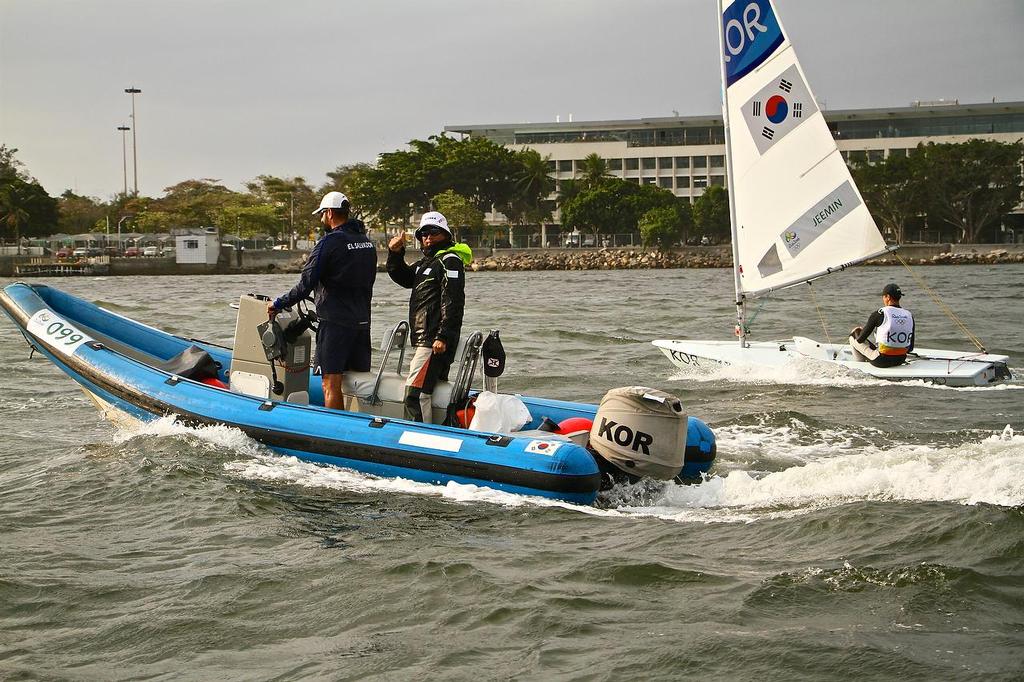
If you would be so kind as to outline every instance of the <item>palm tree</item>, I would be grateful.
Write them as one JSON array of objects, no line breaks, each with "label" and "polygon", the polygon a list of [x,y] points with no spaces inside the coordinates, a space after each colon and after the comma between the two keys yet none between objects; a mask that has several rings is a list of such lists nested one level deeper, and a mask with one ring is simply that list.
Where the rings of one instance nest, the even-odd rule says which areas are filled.
[{"label": "palm tree", "polygon": [[18,255],[20,255],[20,228],[29,222],[30,215],[26,207],[29,199],[23,189],[24,182],[10,182],[0,186],[0,222],[14,232]]},{"label": "palm tree", "polygon": [[591,153],[582,160],[581,167],[578,174],[578,180],[581,181],[586,188],[592,188],[598,185],[606,178],[610,176],[607,161],[601,157],[596,153]]},{"label": "palm tree", "polygon": [[550,155],[543,157],[535,150],[529,149],[524,149],[519,152],[521,171],[516,180],[515,188],[518,195],[527,199],[529,203],[535,203],[547,197],[555,189],[555,180],[549,175],[550,171],[549,165]]},{"label": "palm tree", "polygon": [[556,188],[555,180],[549,175],[551,171],[549,166],[550,156],[542,157],[537,151],[530,149],[522,149],[518,154],[520,166],[520,171],[515,180],[515,195],[514,206],[510,207],[523,221],[540,222],[551,215],[546,203],[547,198]]}]

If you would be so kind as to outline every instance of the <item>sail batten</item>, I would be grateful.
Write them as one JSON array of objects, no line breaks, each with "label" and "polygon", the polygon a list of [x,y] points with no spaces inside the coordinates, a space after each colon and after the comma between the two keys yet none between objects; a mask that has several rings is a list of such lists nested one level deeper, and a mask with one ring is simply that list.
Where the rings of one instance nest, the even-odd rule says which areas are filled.
[{"label": "sail batten", "polygon": [[726,139],[730,169],[730,197],[733,202],[733,230],[737,296],[748,298],[813,279],[886,252],[886,245],[858,190],[828,128],[771,0],[724,0],[721,19],[725,113],[730,122]]}]

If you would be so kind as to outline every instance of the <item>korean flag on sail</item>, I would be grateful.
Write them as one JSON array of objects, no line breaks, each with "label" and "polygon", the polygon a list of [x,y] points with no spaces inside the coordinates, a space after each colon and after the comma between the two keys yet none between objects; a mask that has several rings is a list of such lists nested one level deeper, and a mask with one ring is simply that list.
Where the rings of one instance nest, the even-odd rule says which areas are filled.
[{"label": "korean flag on sail", "polygon": [[818,110],[796,65],[792,65],[779,76],[754,95],[743,107],[743,117],[758,150],[762,155]]}]

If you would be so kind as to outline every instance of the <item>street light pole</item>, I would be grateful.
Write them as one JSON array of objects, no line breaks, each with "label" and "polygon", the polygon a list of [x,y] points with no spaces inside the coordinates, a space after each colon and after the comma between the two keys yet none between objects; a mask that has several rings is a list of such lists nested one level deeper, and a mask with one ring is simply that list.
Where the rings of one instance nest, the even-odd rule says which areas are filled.
[{"label": "street light pole", "polygon": [[118,247],[119,251],[123,254],[123,244],[121,238],[121,226],[124,221],[132,217],[131,215],[126,215],[119,219],[117,225],[118,243]]},{"label": "street light pole", "polygon": [[128,194],[127,177],[126,146],[126,133],[130,128],[122,125],[116,129],[122,132],[123,167],[124,177],[124,195],[126,198]]},{"label": "street light pole", "polygon": [[131,95],[132,107],[132,112],[131,116],[133,124],[132,126],[133,140],[133,163],[134,185],[134,195],[138,197],[137,150],[137,142],[136,137],[137,123],[135,111],[135,94],[141,94],[141,89],[131,87],[125,89],[124,92]]}]

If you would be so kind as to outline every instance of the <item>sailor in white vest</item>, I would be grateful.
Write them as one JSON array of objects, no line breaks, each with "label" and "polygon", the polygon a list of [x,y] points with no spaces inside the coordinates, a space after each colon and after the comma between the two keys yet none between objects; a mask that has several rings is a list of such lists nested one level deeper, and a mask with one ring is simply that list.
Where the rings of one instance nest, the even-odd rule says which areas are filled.
[{"label": "sailor in white vest", "polygon": [[[882,293],[883,307],[872,313],[863,327],[858,327],[852,330],[849,342],[855,358],[859,361],[868,361],[876,367],[893,367],[903,363],[914,347],[915,327],[913,317],[910,311],[900,307],[901,290],[894,282],[884,286]],[[874,342],[868,339],[874,332]]]}]

